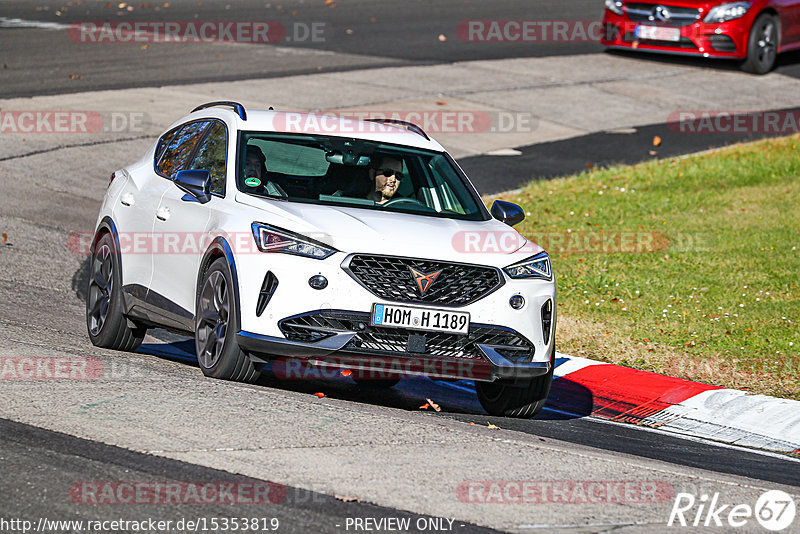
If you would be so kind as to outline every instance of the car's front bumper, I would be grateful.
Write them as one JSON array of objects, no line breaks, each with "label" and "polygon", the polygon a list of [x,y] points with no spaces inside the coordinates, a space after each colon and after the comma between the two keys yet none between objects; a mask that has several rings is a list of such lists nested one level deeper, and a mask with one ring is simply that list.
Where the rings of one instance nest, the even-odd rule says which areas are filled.
[{"label": "car's front bumper", "polygon": [[420,375],[434,378],[467,379],[481,381],[509,380],[522,381],[546,374],[551,370],[552,358],[542,362],[525,361],[527,362],[512,361],[501,353],[500,349],[491,345],[477,344],[482,357],[462,358],[403,352],[377,351],[353,351],[353,342],[358,336],[358,332],[341,332],[311,343],[307,342],[291,341],[285,338],[262,335],[244,331],[236,333],[236,341],[255,363],[267,363],[278,358],[290,358],[321,369],[346,369],[379,378],[397,375]]},{"label": "car's front bumper", "polygon": [[637,22],[624,15],[619,15],[606,10],[603,21],[603,33],[600,42],[605,46],[611,48],[697,56],[717,58],[744,59],[747,54],[747,45],[752,18],[751,12],[737,19],[722,23],[706,23],[701,20],[680,27],[680,41],[676,42],[640,39],[635,36],[635,27],[640,24],[672,28],[676,27],[655,22]]}]

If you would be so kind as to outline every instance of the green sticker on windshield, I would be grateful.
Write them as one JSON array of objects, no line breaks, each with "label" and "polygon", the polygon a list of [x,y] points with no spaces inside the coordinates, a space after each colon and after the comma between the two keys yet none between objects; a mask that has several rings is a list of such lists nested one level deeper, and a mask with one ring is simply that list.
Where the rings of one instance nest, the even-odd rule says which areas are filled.
[{"label": "green sticker on windshield", "polygon": [[250,187],[256,187],[260,185],[261,185],[261,180],[256,177],[250,177],[245,179],[245,184]]}]

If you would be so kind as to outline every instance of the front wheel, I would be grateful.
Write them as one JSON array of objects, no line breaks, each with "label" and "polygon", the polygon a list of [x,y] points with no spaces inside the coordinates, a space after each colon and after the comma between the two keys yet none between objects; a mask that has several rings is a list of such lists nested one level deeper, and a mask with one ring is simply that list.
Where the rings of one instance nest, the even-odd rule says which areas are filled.
[{"label": "front wheel", "polygon": [[554,348],[549,373],[533,378],[526,385],[522,386],[501,382],[475,382],[477,396],[481,405],[490,415],[520,418],[531,418],[538,414],[544,407],[553,381],[555,348]]},{"label": "front wheel", "polygon": [[757,74],[765,74],[772,70],[775,64],[777,53],[779,37],[779,20],[773,15],[765,13],[759,16],[754,23],[751,29],[748,41],[747,56],[746,60],[741,64],[741,69],[747,72]]},{"label": "front wheel", "polygon": [[227,261],[222,257],[213,262],[205,273],[201,282],[197,300],[195,324],[195,341],[198,363],[204,375],[215,378],[250,383],[257,381],[260,375],[247,354],[243,352],[236,342],[235,335],[239,328],[237,317],[232,278],[230,274]]}]

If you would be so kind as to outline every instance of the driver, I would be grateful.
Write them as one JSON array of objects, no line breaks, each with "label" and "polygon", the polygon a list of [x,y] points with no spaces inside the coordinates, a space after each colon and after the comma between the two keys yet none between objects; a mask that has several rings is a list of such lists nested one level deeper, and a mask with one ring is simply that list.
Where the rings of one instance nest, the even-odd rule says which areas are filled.
[{"label": "driver", "polygon": [[369,175],[373,186],[367,196],[367,199],[373,200],[379,204],[383,204],[392,199],[395,195],[402,179],[402,164],[399,160],[389,157],[385,157],[380,160],[380,165],[369,169]]},{"label": "driver", "polygon": [[245,172],[245,178],[249,178],[253,177],[262,180],[265,178],[267,172],[265,163],[266,159],[263,153],[259,147],[254,145],[247,145],[246,148],[245,164],[244,168]]}]

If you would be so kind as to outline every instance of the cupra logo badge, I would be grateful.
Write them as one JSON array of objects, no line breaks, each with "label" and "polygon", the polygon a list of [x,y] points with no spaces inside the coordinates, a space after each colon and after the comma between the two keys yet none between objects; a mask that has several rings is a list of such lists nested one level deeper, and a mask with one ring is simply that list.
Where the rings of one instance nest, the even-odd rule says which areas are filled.
[{"label": "cupra logo badge", "polygon": [[430,273],[423,273],[409,266],[409,269],[417,285],[420,294],[422,297],[433,284],[437,277],[441,274],[442,270]]}]

